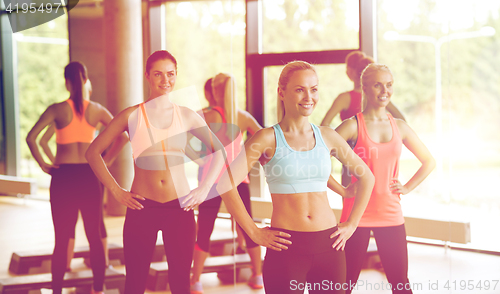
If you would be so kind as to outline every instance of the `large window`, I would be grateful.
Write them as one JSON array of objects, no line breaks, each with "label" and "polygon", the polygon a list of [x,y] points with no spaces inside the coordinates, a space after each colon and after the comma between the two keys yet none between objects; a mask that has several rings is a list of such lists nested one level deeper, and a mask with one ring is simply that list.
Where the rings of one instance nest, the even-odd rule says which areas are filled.
[{"label": "large window", "polygon": [[359,2],[350,0],[334,0],[318,1],[296,0],[281,1],[277,0],[262,0],[262,37],[263,53],[274,53],[329,50],[346,49],[354,49],[359,48]]},{"label": "large window", "polygon": [[[67,15],[65,14],[47,23],[13,34],[17,50],[17,64],[19,103],[21,155],[20,176],[32,177],[37,178],[41,193],[49,186],[50,176],[42,172],[37,163],[32,157],[25,140],[28,133],[43,112],[50,104],[63,101],[69,97],[69,93],[65,90],[64,67],[69,61]],[[55,155],[55,140],[51,140],[50,144]]]},{"label": "large window", "polygon": [[207,107],[208,103],[203,96],[203,87],[207,79],[212,77],[221,72],[233,74],[237,83],[237,94],[239,107],[245,109],[246,102],[245,91],[245,6],[245,1],[208,1],[166,2],[166,49],[172,52],[178,62],[178,79],[176,83],[176,89],[195,85],[202,105]]},{"label": "large window", "polygon": [[[492,224],[500,224],[500,194],[494,186],[500,177],[500,135],[497,130],[500,123],[499,111],[500,107],[500,75],[498,71],[500,44],[500,1],[463,1],[458,5],[453,1],[414,0],[410,1],[378,0],[378,61],[390,65],[395,77],[395,93],[392,100],[404,113],[410,125],[424,141],[436,158],[438,165],[430,177],[414,192],[402,200],[405,214],[471,222],[471,247],[500,251],[500,234],[498,230],[490,230]],[[418,163],[410,153],[401,162],[401,177],[407,179],[415,170]]]},{"label": "large window", "polygon": [[[169,2],[165,3],[166,47],[176,58],[178,63],[178,77],[175,86],[177,90],[193,86],[196,90],[198,101],[190,101],[189,106],[198,110],[209,105],[204,95],[204,85],[207,80],[219,73],[228,73],[234,76],[236,81],[236,94],[239,109],[246,109],[245,48],[245,32],[246,26],[245,19],[246,9],[244,0],[236,1],[205,1]],[[190,161],[184,166],[191,186],[196,188],[197,184],[198,165]]]}]

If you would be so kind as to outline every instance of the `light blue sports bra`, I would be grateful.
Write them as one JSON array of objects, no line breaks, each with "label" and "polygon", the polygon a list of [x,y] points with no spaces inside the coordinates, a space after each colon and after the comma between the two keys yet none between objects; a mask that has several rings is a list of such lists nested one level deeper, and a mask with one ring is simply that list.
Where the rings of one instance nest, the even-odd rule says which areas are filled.
[{"label": "light blue sports bra", "polygon": [[325,143],[321,135],[319,128],[315,125],[311,124],[316,142],[313,149],[306,151],[294,151],[287,143],[282,130],[279,124],[273,125],[276,141],[276,149],[274,154],[270,161],[266,163],[263,167],[268,185],[271,193],[282,194],[289,194],[311,192],[321,192],[327,190],[327,184],[331,171],[331,167],[330,152]]}]

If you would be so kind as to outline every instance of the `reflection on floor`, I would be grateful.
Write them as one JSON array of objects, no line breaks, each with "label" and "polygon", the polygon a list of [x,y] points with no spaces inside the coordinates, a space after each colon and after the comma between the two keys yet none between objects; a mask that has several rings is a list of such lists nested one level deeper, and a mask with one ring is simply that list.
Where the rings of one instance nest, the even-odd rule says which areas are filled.
[{"label": "reflection on floor", "polygon": [[[415,293],[428,293],[432,294],[451,293],[500,293],[500,256],[489,255],[455,250],[451,250],[439,247],[417,244],[409,244],[409,277]],[[10,197],[0,197],[0,278],[9,277],[8,268],[12,252],[44,248],[53,248],[53,230],[49,202],[37,200],[21,199]],[[216,274],[203,274],[201,279],[204,286],[205,293],[263,294],[265,290],[252,290],[243,282],[232,285],[222,285]],[[387,289],[387,281],[384,274],[375,270],[362,270],[357,290],[352,293],[367,293],[388,294],[392,292]],[[124,217],[113,217],[107,216],[105,220],[109,242],[122,244],[122,230]],[[87,241],[83,230],[83,226],[80,219],[77,225],[76,242],[77,246],[87,245]],[[216,224],[216,230],[230,230],[229,220],[218,220]],[[86,269],[82,259],[73,259],[72,264],[73,270]],[[120,266],[115,269],[124,271],[124,267]],[[149,293],[171,293],[169,292],[145,292]],[[65,293],[73,293],[70,289]],[[47,294],[51,291],[42,291]]]}]

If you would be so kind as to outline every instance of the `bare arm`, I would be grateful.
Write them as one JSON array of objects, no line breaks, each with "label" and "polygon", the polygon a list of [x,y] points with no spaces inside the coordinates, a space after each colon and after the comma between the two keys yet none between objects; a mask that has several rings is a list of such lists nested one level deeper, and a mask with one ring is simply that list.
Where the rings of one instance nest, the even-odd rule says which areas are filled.
[{"label": "bare arm", "polygon": [[220,179],[217,188],[218,193],[220,194],[228,210],[245,232],[258,244],[279,251],[288,249],[285,244],[291,244],[291,242],[280,237],[290,237],[289,234],[267,228],[262,229],[258,228],[246,210],[241,198],[238,194],[236,187],[241,183],[254,165],[262,156],[271,157],[269,153],[274,151],[274,131],[271,129],[263,129],[259,131],[246,142],[244,149],[232,163]]},{"label": "bare arm", "polygon": [[332,175],[330,175],[330,176],[327,183],[327,187],[336,193],[343,197],[344,197],[346,189],[339,183],[334,179]]},{"label": "bare arm", "polygon": [[246,111],[240,110],[238,114],[243,116],[245,121],[244,124],[244,129],[241,130],[242,132],[247,131],[250,136],[253,135],[262,128],[262,127],[251,114]]},{"label": "bare arm", "polygon": [[53,155],[52,151],[49,146],[48,143],[55,132],[55,128],[54,125],[50,125],[42,137],[39,141],[39,143],[43,151],[51,162],[53,165],[55,161],[54,153]]},{"label": "bare arm", "polygon": [[350,99],[349,93],[342,93],[335,99],[330,109],[329,109],[321,123],[321,126],[329,126],[334,118],[343,110],[348,108],[349,107]]},{"label": "bare arm", "polygon": [[[122,132],[113,142],[111,146],[104,156],[103,159],[106,166],[111,166],[117,157],[119,153],[125,145],[129,140],[129,138],[126,132]],[[113,118],[111,114],[106,108],[99,104],[97,104],[99,107],[99,121],[105,128],[109,125]]]},{"label": "bare arm", "polygon": [[431,173],[435,166],[435,161],[433,157],[427,148],[419,138],[415,132],[408,126],[406,122],[399,120],[398,119],[397,123],[404,144],[417,158],[422,164],[421,166],[408,182],[404,185],[401,184],[398,179],[393,179],[394,181],[391,185],[391,189],[393,192],[400,193],[404,195],[412,191]]},{"label": "bare arm", "polygon": [[213,186],[223,167],[226,157],[224,147],[202,118],[195,112],[187,108],[183,108],[183,117],[185,117],[185,121],[189,123],[189,132],[200,140],[212,151],[213,155],[212,163],[207,175],[203,181],[198,185],[200,186],[189,193],[181,204],[184,205],[184,209],[188,211],[204,201],[208,195],[209,191]]},{"label": "bare arm", "polygon": [[390,103],[386,106],[386,110],[395,118],[400,119],[404,121],[406,121],[405,118],[398,108],[391,102],[388,102]]},{"label": "bare arm", "polygon": [[101,154],[125,131],[127,130],[128,124],[128,116],[134,111],[134,107],[130,107],[118,114],[108,125],[105,129],[91,144],[87,150],[86,154],[86,158],[89,164],[98,178],[103,184],[113,195],[119,202],[132,209],[142,209],[143,207],[135,198],[144,200],[144,198],[136,194],[131,193],[122,188],[116,181],[109,171]]},{"label": "bare arm", "polygon": [[26,140],[32,155],[44,172],[50,173],[50,169],[55,167],[57,167],[47,163],[44,161],[37,144],[36,139],[41,132],[45,127],[54,123],[55,115],[56,111],[55,109],[55,105],[50,105],[40,117],[28,134]]},{"label": "bare arm", "polygon": [[356,193],[356,184],[351,183],[346,187],[339,183],[330,175],[327,185],[327,187],[344,198],[350,198],[355,197]]},{"label": "bare arm", "polygon": [[359,180],[354,184],[356,194],[353,208],[347,221],[338,225],[338,230],[331,236],[339,236],[333,245],[338,250],[343,250],[345,246],[345,242],[352,236],[366,208],[375,182],[375,178],[369,168],[359,156],[355,154],[347,143],[339,134],[329,127],[322,127],[323,138],[326,138],[325,142],[331,147],[331,152],[343,165],[347,167],[349,173],[354,175]]}]

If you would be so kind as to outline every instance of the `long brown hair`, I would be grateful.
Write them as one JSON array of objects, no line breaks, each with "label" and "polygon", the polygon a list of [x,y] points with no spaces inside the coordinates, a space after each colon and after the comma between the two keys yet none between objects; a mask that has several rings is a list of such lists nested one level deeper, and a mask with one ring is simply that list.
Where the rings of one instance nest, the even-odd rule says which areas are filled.
[{"label": "long brown hair", "polygon": [[75,108],[76,112],[79,116],[83,116],[83,101],[85,94],[85,83],[88,77],[87,70],[84,64],[77,61],[75,61],[68,64],[65,68],[64,75],[65,79],[71,83],[72,90],[71,97],[73,101]]}]

